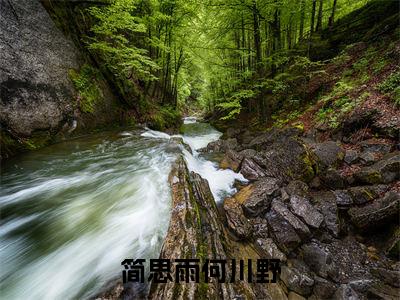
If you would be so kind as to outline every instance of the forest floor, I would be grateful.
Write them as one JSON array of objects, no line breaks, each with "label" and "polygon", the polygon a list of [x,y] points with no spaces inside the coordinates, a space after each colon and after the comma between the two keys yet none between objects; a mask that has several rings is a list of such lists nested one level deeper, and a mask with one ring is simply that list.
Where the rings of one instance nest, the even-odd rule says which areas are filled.
[{"label": "forest floor", "polygon": [[234,197],[225,199],[223,206],[226,226],[239,242],[253,244],[262,258],[280,258],[283,264],[277,293],[275,288],[272,299],[398,299],[400,292],[400,232],[398,219],[400,203],[400,72],[398,63],[400,56],[400,41],[391,37],[385,37],[374,43],[360,42],[349,46],[339,55],[325,64],[317,76],[311,78],[308,83],[300,88],[314,95],[308,102],[292,107],[286,107],[274,114],[270,123],[261,124],[254,114],[242,113],[237,120],[223,124],[224,135],[222,140],[209,144],[202,152],[224,152],[219,166],[241,172],[250,182],[248,186],[238,185],[239,191]]}]

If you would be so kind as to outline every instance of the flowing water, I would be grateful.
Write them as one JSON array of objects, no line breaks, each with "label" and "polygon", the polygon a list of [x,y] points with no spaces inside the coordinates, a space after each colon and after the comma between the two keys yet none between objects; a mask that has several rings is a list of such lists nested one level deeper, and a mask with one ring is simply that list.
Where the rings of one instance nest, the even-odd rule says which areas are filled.
[{"label": "flowing water", "polygon": [[0,234],[0,295],[2,299],[59,299],[86,298],[95,294],[107,283],[121,275],[121,260],[128,258],[157,258],[169,223],[171,196],[167,179],[173,162],[179,154],[183,153],[190,170],[197,172],[208,180],[216,201],[221,201],[223,197],[234,192],[233,184],[235,180],[246,180],[240,175],[228,170],[219,170],[216,164],[201,157],[196,150],[219,138],[221,134],[206,123],[198,123],[191,117],[185,120],[183,139],[193,149],[193,154],[171,140],[168,134],[149,130],[102,133],[61,143],[11,159],[2,166],[0,200],[1,209]]}]

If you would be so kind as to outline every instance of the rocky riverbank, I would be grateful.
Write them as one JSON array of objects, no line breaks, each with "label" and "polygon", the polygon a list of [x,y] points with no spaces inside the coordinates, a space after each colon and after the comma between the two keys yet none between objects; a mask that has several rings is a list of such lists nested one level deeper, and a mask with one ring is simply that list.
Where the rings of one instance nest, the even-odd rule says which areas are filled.
[{"label": "rocky riverbank", "polygon": [[[280,258],[284,263],[279,285],[283,292],[281,299],[367,299],[396,299],[399,295],[400,279],[399,249],[400,243],[399,228],[400,180],[400,156],[397,140],[367,138],[351,144],[328,139],[323,142],[297,128],[274,129],[263,133],[253,133],[247,130],[229,128],[224,135],[226,139],[211,143],[202,151],[225,153],[220,165],[240,172],[252,182],[243,188],[232,198],[225,199],[223,206],[226,214],[228,228],[238,240],[252,243],[266,257]],[[344,140],[349,138],[342,132]]]},{"label": "rocky riverbank", "polygon": [[[281,129],[274,128],[262,133],[241,129],[228,129],[224,134],[224,139],[210,143],[199,152],[214,153],[213,157],[221,157],[220,167],[240,172],[249,180],[249,184],[237,183],[238,192],[217,205],[210,190],[209,183],[198,174],[189,171],[183,155],[176,160],[169,177],[172,194],[172,205],[170,225],[159,257],[164,259],[191,258],[200,260],[200,266],[207,259],[248,259],[273,258],[281,260],[281,273],[277,283],[250,283],[245,280],[221,283],[214,278],[206,284],[201,278],[200,283],[178,283],[174,280],[164,283],[152,282],[149,291],[137,293],[140,287],[119,284],[106,294],[101,295],[99,299],[133,299],[146,297],[152,299],[398,299],[400,284],[399,244],[400,240],[398,219],[400,199],[400,154],[395,140],[371,138],[360,139],[353,143],[344,143],[347,139],[345,133],[342,140],[327,139],[323,141],[298,128],[288,127]],[[228,262],[225,274],[232,275],[232,267]],[[256,271],[254,267],[252,274],[256,279]]]}]

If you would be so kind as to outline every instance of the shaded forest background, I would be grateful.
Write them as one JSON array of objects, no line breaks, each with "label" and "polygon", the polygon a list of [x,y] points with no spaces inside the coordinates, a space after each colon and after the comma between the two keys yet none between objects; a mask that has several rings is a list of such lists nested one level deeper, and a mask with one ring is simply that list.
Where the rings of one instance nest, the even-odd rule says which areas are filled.
[{"label": "shaded forest background", "polygon": [[206,1],[160,0],[64,1],[42,1],[62,29],[86,50],[88,62],[79,70],[71,70],[70,76],[79,93],[77,102],[83,112],[90,113],[99,99],[96,84],[96,76],[104,76],[123,102],[132,119],[149,123],[154,129],[164,129],[179,123],[181,113],[205,112],[217,119],[233,119],[243,112],[251,112],[261,123],[270,122],[273,113],[287,106],[295,108],[303,105],[311,96],[306,93],[292,93],[295,89],[303,86],[313,76],[321,72],[321,66],[351,43],[368,34],[370,39],[382,33],[381,21],[389,17],[389,30],[397,26],[395,11],[398,5],[393,1],[301,0],[297,1],[281,0],[262,1],[257,0]]}]

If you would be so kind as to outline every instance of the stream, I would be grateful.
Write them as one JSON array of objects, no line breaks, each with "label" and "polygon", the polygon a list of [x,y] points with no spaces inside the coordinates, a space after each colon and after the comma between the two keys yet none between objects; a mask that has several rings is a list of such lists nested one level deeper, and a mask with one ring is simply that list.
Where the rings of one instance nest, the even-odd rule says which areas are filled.
[{"label": "stream", "polygon": [[0,234],[0,258],[2,266],[0,272],[0,293],[3,299],[65,299],[88,298],[98,293],[106,284],[120,276],[122,269],[120,263],[126,258],[157,258],[167,231],[170,216],[171,202],[170,188],[167,180],[172,164],[182,152],[190,170],[198,173],[209,181],[211,190],[217,202],[221,202],[224,197],[235,192],[234,180],[245,181],[243,176],[232,171],[219,169],[217,164],[200,155],[197,150],[218,139],[222,134],[208,124],[197,122],[195,118],[185,118],[181,137],[191,148],[192,154],[181,145],[173,141],[168,134],[150,130],[109,131],[60,143],[10,159],[2,165],[0,200],[1,209]]}]

